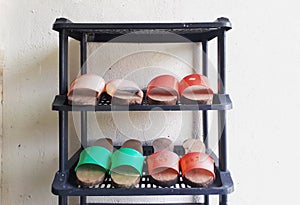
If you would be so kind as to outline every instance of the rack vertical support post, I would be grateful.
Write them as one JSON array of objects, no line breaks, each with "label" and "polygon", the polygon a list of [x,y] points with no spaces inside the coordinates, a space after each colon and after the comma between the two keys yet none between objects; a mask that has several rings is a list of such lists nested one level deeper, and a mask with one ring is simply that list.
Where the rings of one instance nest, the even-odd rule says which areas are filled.
[{"label": "rack vertical support post", "polygon": [[[202,74],[208,77],[208,62],[207,45],[207,41],[203,41],[202,44]],[[204,142],[206,147],[209,147],[208,142],[208,120],[207,111],[202,111],[202,120],[203,138],[203,142]],[[209,195],[205,195],[204,197],[204,201],[205,205],[209,205]]]},{"label": "rack vertical support post", "polygon": [[[62,177],[66,180],[68,176],[68,166],[67,168],[68,162],[68,112],[66,111],[59,111],[59,171]],[[59,73],[59,92],[62,96],[62,94],[66,94],[68,89],[68,37],[66,32],[64,29],[59,32],[59,68],[60,66]],[[67,203],[67,196],[59,196],[59,205],[66,205]]]},{"label": "rack vertical support post", "polygon": [[[218,136],[220,137],[218,146],[219,148],[219,167],[221,171],[227,171],[227,155],[226,128],[226,112],[227,111],[223,110],[222,111],[218,111],[218,118],[219,134]],[[218,73],[219,77],[218,84],[218,93],[221,94],[225,94],[226,92],[226,78],[225,71],[226,67],[225,60],[225,30],[221,29],[223,30],[220,30],[220,34],[218,36]],[[223,205],[227,205],[227,195],[220,195],[220,204]]]},{"label": "rack vertical support post", "polygon": [[[202,72],[207,78],[208,76],[208,64],[207,47],[207,41],[203,41],[202,44]],[[203,141],[205,144],[207,148],[208,146],[208,124],[207,111],[203,110],[205,111],[202,111],[202,115],[203,131]]]},{"label": "rack vertical support post", "polygon": [[[87,33],[86,35],[84,32],[83,37],[80,43],[80,57],[81,71],[81,75],[86,74],[87,72],[87,62],[86,64],[87,58]],[[87,111],[81,111],[81,144],[82,148],[85,148],[87,145]],[[80,205],[86,205],[87,199],[87,197],[85,196],[80,196]]]},{"label": "rack vertical support post", "polygon": [[[80,53],[81,75],[88,73],[87,72],[87,66],[86,62],[87,58],[87,34],[83,34],[83,37],[80,43]],[[83,148],[87,146],[87,111],[81,111],[81,144]]]}]

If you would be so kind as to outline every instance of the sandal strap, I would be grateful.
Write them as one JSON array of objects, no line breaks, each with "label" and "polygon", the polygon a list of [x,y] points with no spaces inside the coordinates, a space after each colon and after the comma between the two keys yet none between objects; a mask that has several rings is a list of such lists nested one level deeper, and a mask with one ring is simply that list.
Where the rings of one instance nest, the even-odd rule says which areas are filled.
[{"label": "sandal strap", "polygon": [[110,171],[110,173],[117,170],[117,168],[124,166],[128,166],[133,167],[141,176],[142,174],[143,167],[144,161],[144,157],[141,153],[134,149],[130,148],[120,148],[119,150],[115,151],[112,155],[111,159],[112,163]]},{"label": "sandal strap", "polygon": [[99,146],[91,146],[86,148],[81,152],[80,156],[79,161],[76,167],[75,166],[75,171],[77,171],[78,167],[85,164],[92,164],[97,165],[103,168],[107,171],[109,170],[111,162],[111,152],[107,149],[103,147]]}]

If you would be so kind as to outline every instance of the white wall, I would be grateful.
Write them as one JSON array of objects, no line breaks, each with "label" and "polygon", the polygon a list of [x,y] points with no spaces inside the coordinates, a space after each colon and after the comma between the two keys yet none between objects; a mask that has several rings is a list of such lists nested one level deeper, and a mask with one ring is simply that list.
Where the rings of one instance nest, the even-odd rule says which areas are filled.
[{"label": "white wall", "polygon": [[[63,16],[69,18],[75,22],[162,22],[185,21],[211,21],[221,16],[229,17],[234,27],[227,35],[227,45],[228,91],[232,97],[234,109],[228,113],[229,126],[228,130],[229,168],[232,173],[235,184],[235,192],[228,197],[231,204],[283,204],[287,201],[294,202],[298,199],[296,188],[300,181],[297,176],[298,162],[300,158],[297,141],[297,130],[299,111],[296,106],[300,104],[298,94],[300,61],[298,57],[300,49],[298,1],[285,2],[241,1],[209,1],[201,0],[185,1],[181,0],[167,1],[108,1],[104,0],[84,1],[79,0],[69,1],[24,1],[13,0],[0,2],[0,26],[0,70],[3,66],[3,131],[2,144],[1,201],[3,205],[17,205],[56,204],[57,198],[50,192],[51,184],[58,163],[57,113],[50,110],[54,95],[58,93],[58,34],[51,29],[55,18]],[[78,44],[71,43],[71,66],[76,67],[78,60],[76,60]],[[172,47],[172,51],[184,56],[190,56],[180,49]],[[70,146],[75,148],[76,140]],[[172,133],[171,125],[167,132]],[[119,66],[127,66],[122,62]],[[104,131],[110,130],[104,126]]]}]

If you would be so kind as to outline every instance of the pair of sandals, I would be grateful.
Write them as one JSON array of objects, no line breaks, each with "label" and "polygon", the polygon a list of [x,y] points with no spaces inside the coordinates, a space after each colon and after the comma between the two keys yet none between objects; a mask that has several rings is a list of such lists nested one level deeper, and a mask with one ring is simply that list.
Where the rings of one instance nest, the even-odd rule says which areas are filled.
[{"label": "pair of sandals", "polygon": [[69,105],[97,105],[97,101],[102,93],[105,92],[112,97],[112,104],[116,104],[120,105],[125,104],[125,105],[130,104],[141,104],[144,96],[143,92],[135,82],[123,79],[118,79],[112,80],[106,83],[102,77],[94,74],[85,74],[78,77],[71,82],[70,87],[67,94],[68,100]]},{"label": "pair of sandals", "polygon": [[[112,180],[112,184],[116,187],[126,187],[124,188],[134,187],[139,183],[143,168],[144,160],[142,145],[140,141],[132,139],[126,141],[121,148],[113,152],[113,147],[111,139],[104,138],[96,141],[92,146],[88,147],[81,152],[79,161],[75,169],[76,175],[81,184],[85,186],[94,186],[103,182],[107,174],[110,174]],[[205,145],[199,140],[195,140],[191,139],[184,142],[184,147],[187,153],[180,159],[178,155],[173,152],[174,147],[171,140],[167,138],[160,138],[153,141],[154,153],[147,157],[148,172],[153,183],[164,187],[171,186],[177,183],[181,167],[182,176],[186,183],[192,186],[207,186],[213,182],[215,178],[214,167],[214,161],[209,155],[205,154]]]},{"label": "pair of sandals", "polygon": [[179,82],[174,76],[170,75],[161,75],[156,77],[149,82],[147,89],[147,97],[149,104],[155,104],[176,105],[180,98],[181,103],[186,104],[198,103],[199,104],[212,104],[213,98],[213,91],[209,85],[208,79],[206,76],[198,74],[191,74],[186,76]]},{"label": "pair of sandals", "polygon": [[112,140],[108,138],[104,138],[96,141],[93,145],[86,148],[81,152],[78,164],[75,168],[76,176],[80,183],[84,186],[92,186],[100,184],[103,182],[107,174],[110,174],[112,182],[115,187],[127,187],[125,188],[133,187],[139,183],[144,163],[144,159],[142,145],[140,141],[132,139],[126,141],[121,147],[121,148],[113,152],[113,147]]},{"label": "pair of sandals", "polygon": [[215,177],[214,166],[214,162],[213,158],[205,153],[205,146],[202,141],[195,139],[189,139],[184,142],[183,146],[185,150],[185,154],[180,158],[177,154],[173,152],[173,148],[172,141],[167,138],[159,138],[153,142],[154,153],[147,158],[148,171],[150,175],[152,182],[159,186],[166,187],[172,186],[178,182],[179,175],[181,169],[181,174],[185,183],[192,186],[196,186],[207,187],[214,181]]},{"label": "pair of sandals", "polygon": [[[97,105],[97,100],[103,92],[105,92],[112,97],[112,104],[119,105],[142,104],[144,93],[135,82],[123,79],[112,80],[106,83],[102,77],[94,74],[85,74],[80,76],[71,82],[67,95],[69,104],[74,105]],[[213,92],[209,85],[208,79],[206,76],[198,74],[191,74],[183,78],[180,82],[172,75],[161,75],[154,78],[148,83],[146,94],[149,104],[174,105],[178,103],[179,97],[181,102],[187,104],[196,102],[200,104],[212,104],[213,96]]]}]

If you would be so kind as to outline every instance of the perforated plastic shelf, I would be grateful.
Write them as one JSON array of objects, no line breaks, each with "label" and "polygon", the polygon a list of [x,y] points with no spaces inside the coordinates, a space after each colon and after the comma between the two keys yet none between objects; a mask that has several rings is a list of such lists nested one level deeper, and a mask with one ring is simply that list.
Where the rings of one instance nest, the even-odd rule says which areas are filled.
[{"label": "perforated plastic shelf", "polygon": [[141,105],[111,105],[111,99],[105,92],[99,97],[98,105],[94,106],[83,106],[69,105],[67,99],[66,95],[57,95],[54,100],[52,107],[53,110],[62,111],[129,111],[127,110],[134,111],[150,111],[173,110],[177,111],[192,110],[228,110],[232,108],[232,103],[229,95],[225,94],[215,94],[213,98],[213,102],[211,105],[199,104],[195,103],[191,104],[181,104],[179,101],[177,105],[149,105],[145,97]]},{"label": "perforated plastic shelf", "polygon": [[[192,187],[186,184],[180,174],[179,180],[174,186],[168,187],[164,187],[158,186],[152,183],[149,176],[146,172],[147,168],[145,163],[143,174],[138,185],[132,188],[115,188],[112,184],[111,179],[108,175],[102,184],[96,186],[84,187],[80,185],[77,180],[75,175],[74,168],[79,158],[80,150],[69,160],[69,173],[63,173],[57,172],[54,180],[52,186],[52,192],[58,195],[81,196],[95,196],[99,195],[114,196],[139,195],[197,195],[220,194],[227,194],[233,192],[233,183],[229,172],[222,172],[216,166],[215,168],[216,180],[208,187]],[[153,148],[149,146],[144,146],[144,155],[149,155],[153,152]],[[180,156],[185,152],[181,146],[176,146],[174,151]]]}]

